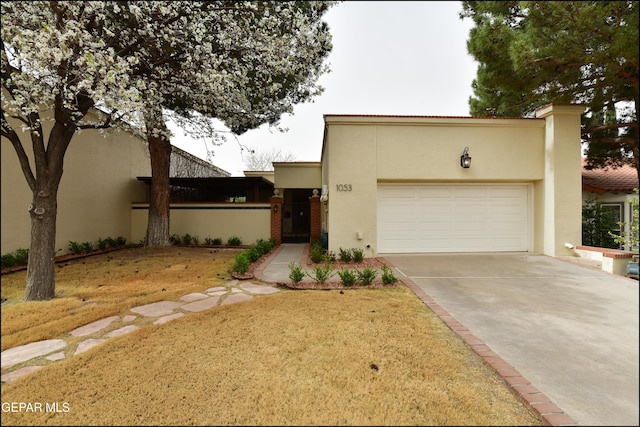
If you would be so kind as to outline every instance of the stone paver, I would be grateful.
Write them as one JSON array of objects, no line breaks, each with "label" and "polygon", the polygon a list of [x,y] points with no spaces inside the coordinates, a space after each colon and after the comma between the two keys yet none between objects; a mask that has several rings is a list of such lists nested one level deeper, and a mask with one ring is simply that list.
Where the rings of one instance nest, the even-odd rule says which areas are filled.
[{"label": "stone paver", "polygon": [[4,351],[0,354],[0,362],[1,368],[9,367],[33,358],[45,355],[61,349],[67,346],[66,340],[58,339],[50,339],[52,340],[47,340],[35,342],[8,349]]},{"label": "stone paver", "polygon": [[218,286],[210,288],[204,291],[207,293],[212,293],[222,291],[226,292],[227,290],[227,288],[223,286]]},{"label": "stone paver", "polygon": [[239,287],[244,290],[253,294],[265,295],[279,292],[279,290],[273,286],[259,285],[249,282],[244,284]]},{"label": "stone paver", "polygon": [[160,317],[169,314],[173,313],[174,309],[178,308],[182,303],[178,302],[166,301],[161,301],[159,302],[153,303],[145,305],[132,308],[131,311],[139,314],[146,317]]},{"label": "stone paver", "polygon": [[187,302],[191,302],[203,299],[208,297],[208,295],[207,294],[199,293],[191,293],[180,298],[181,300]]},{"label": "stone paver", "polygon": [[161,317],[152,323],[155,325],[162,324],[180,317],[184,317],[185,313],[177,313],[173,314]]},{"label": "stone paver", "polygon": [[27,366],[1,376],[1,381],[6,383],[10,383],[18,378],[28,374],[37,371],[44,366]]},{"label": "stone paver", "polygon": [[79,343],[74,354],[75,355],[76,355],[89,349],[107,340],[103,338],[98,339],[94,338],[91,338],[86,340]]},{"label": "stone paver", "polygon": [[131,315],[125,315],[122,320],[122,322],[127,323],[134,321],[136,318],[137,320],[137,316]]},{"label": "stone paver", "polygon": [[127,334],[128,333],[132,332],[138,329],[140,329],[140,327],[135,325],[128,325],[121,328],[114,330],[110,332],[105,335],[106,338],[111,338]]},{"label": "stone paver", "polygon": [[78,337],[89,335],[99,331],[107,327],[115,321],[121,318],[118,316],[112,316],[91,323],[75,329],[70,332],[71,335]]},{"label": "stone paver", "polygon": [[206,299],[201,300],[186,304],[181,307],[182,309],[193,312],[198,312],[203,311],[218,305],[219,297],[213,296]]},{"label": "stone paver", "polygon": [[47,360],[54,361],[61,360],[65,358],[65,353],[63,352],[58,352],[46,357]]}]

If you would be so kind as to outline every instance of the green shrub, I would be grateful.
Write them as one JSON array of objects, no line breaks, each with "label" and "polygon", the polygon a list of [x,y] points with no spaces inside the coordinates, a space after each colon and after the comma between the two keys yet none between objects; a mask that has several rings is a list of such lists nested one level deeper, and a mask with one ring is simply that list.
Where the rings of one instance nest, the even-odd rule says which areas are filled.
[{"label": "green shrub", "polygon": [[102,250],[106,249],[109,245],[108,241],[105,238],[103,241],[103,239],[99,237],[97,241],[97,247]]},{"label": "green shrub", "polygon": [[18,265],[16,262],[14,255],[11,253],[6,253],[1,256],[0,266],[3,268],[14,267],[12,266]]},{"label": "green shrub", "polygon": [[273,239],[267,240],[259,239],[255,245],[262,255],[266,254],[266,253],[270,252],[275,245],[275,240]]},{"label": "green shrub", "polygon": [[239,237],[235,236],[232,236],[228,238],[227,243],[228,245],[233,246],[240,246],[242,243],[241,239]]},{"label": "green shrub", "polygon": [[312,262],[317,264],[318,263],[322,262],[324,258],[323,255],[323,251],[321,246],[319,246],[313,245],[310,249],[310,251],[309,256]]},{"label": "green shrub", "polygon": [[125,246],[126,244],[126,238],[125,238],[121,236],[117,236],[115,240],[115,244],[112,246]]},{"label": "green shrub", "polygon": [[262,255],[262,253],[260,249],[256,246],[253,246],[246,250],[248,257],[251,263],[258,261]]},{"label": "green shrub", "polygon": [[84,252],[91,252],[94,248],[92,243],[87,241],[88,242],[83,242],[81,246],[82,246],[83,253]]},{"label": "green shrub", "polygon": [[376,270],[369,267],[367,267],[360,271],[357,270],[357,272],[358,278],[362,285],[370,285],[373,281],[377,275],[377,271]]},{"label": "green shrub", "polygon": [[83,249],[82,244],[79,243],[74,241],[69,241],[68,244],[68,249],[71,253],[75,254],[79,254],[83,252]]},{"label": "green shrub", "polygon": [[398,280],[395,276],[393,272],[387,265],[383,265],[382,268],[382,277],[381,275],[382,280],[385,285],[390,285],[395,284]]},{"label": "green shrub", "polygon": [[2,255],[0,264],[2,268],[6,268],[10,267],[28,265],[28,257],[29,249],[23,248],[19,248],[13,252]]},{"label": "green shrub", "polygon": [[364,259],[364,251],[360,248],[353,248],[351,250],[354,262],[359,263],[363,261]]},{"label": "green shrub", "polygon": [[296,264],[295,261],[291,261],[288,265],[288,266],[290,270],[289,278],[291,279],[293,283],[298,283],[303,279],[305,275],[300,264]]},{"label": "green shrub", "polygon": [[192,244],[193,242],[193,238],[190,234],[186,233],[182,238],[181,240],[183,244],[188,245]]},{"label": "green shrub", "polygon": [[337,259],[336,256],[336,254],[332,251],[325,251],[323,255],[323,260],[330,263],[335,263]]},{"label": "green shrub", "polygon": [[171,244],[176,245],[181,243],[181,237],[176,234],[172,234],[169,238]]},{"label": "green shrub", "polygon": [[347,249],[339,248],[339,257],[340,261],[344,262],[348,262],[347,263],[352,261],[353,257],[351,249]]},{"label": "green shrub", "polygon": [[351,286],[355,284],[357,280],[357,274],[353,271],[349,269],[342,269],[336,274],[338,274],[344,286]]},{"label": "green shrub", "polygon": [[243,274],[249,270],[251,262],[248,256],[248,251],[240,251],[235,257],[235,261],[231,271]]},{"label": "green shrub", "polygon": [[205,237],[205,244],[210,245],[222,245],[222,239],[220,238],[211,238],[207,237],[206,239]]},{"label": "green shrub", "polygon": [[312,272],[313,270],[313,275],[307,275],[315,280],[319,284],[323,284],[337,273],[333,269],[333,265],[329,264],[324,266],[317,266],[313,267]]}]

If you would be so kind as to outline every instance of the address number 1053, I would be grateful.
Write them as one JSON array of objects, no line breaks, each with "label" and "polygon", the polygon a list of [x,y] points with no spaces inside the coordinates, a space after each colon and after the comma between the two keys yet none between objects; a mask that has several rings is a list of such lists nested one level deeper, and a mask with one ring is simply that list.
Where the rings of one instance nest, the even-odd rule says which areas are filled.
[{"label": "address number 1053", "polygon": [[352,184],[337,184],[336,186],[336,190],[339,191],[352,191]]}]

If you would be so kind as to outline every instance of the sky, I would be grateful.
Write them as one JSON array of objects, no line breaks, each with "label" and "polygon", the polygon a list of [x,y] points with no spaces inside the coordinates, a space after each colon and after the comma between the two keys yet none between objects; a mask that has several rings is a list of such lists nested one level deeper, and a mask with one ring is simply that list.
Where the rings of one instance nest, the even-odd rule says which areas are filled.
[{"label": "sky", "polygon": [[[277,151],[290,156],[296,161],[320,161],[325,114],[361,114],[447,116],[469,116],[468,100],[472,95],[472,82],[476,75],[477,64],[467,51],[466,43],[473,24],[471,20],[458,18],[463,6],[460,1],[346,1],[329,9],[325,16],[331,32],[333,48],[327,61],[331,71],[318,80],[325,91],[311,102],[295,105],[293,115],[283,115],[279,126],[289,129],[283,133],[264,125],[237,137],[229,136],[221,146],[207,146],[214,149],[213,163],[235,176],[243,176],[248,149],[266,153]],[[205,142],[187,137],[179,128],[169,125],[174,134],[173,144],[201,158],[206,159],[207,149]]]}]

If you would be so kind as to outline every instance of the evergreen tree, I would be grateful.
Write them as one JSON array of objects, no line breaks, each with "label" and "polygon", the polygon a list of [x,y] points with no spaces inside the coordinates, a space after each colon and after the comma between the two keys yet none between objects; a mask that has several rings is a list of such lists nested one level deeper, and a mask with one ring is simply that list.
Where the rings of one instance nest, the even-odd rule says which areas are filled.
[{"label": "evergreen tree", "polygon": [[588,165],[592,167],[615,166],[627,163],[632,164],[638,169],[639,148],[638,131],[639,76],[638,1],[463,1],[463,11],[460,17],[473,19],[475,26],[471,31],[467,49],[479,63],[477,76],[473,83],[474,96],[470,100],[471,115],[530,116],[537,108],[550,103],[578,103],[587,106],[587,112],[583,115],[582,132],[583,142],[587,145]]}]

